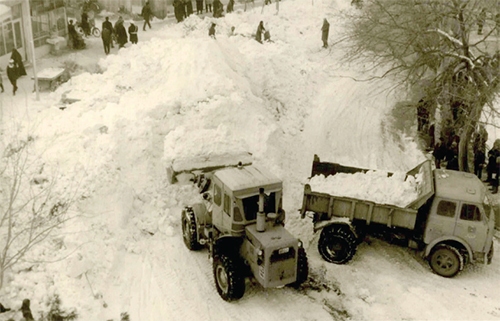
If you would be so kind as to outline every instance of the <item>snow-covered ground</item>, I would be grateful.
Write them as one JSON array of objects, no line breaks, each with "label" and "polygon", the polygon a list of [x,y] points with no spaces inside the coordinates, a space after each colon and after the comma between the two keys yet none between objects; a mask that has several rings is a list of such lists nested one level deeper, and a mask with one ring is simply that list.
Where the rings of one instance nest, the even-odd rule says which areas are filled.
[{"label": "snow-covered ground", "polygon": [[[393,85],[389,79],[361,83],[355,78],[364,78],[363,67],[341,63],[342,45],[334,45],[341,36],[343,21],[338,12],[351,9],[349,0],[329,0],[319,1],[287,0],[280,2],[278,13],[275,5],[234,12],[221,19],[191,17],[181,24],[156,22],[152,29],[139,34],[139,44],[104,56],[100,39],[87,39],[88,49],[68,56],[43,59],[38,66],[47,67],[70,58],[80,64],[87,64],[102,57],[93,73],[81,73],[52,93],[42,93],[39,102],[31,92],[32,85],[26,78],[19,95],[12,97],[8,84],[2,97],[3,127],[6,142],[12,137],[34,137],[33,145],[47,174],[52,168],[62,175],[60,183],[80,182],[72,212],[79,216],[58,233],[56,241],[34,251],[26,258],[31,262],[36,258],[44,263],[26,263],[9,273],[6,286],[0,291],[0,303],[18,309],[23,298],[30,298],[34,315],[46,310],[47,296],[58,293],[65,307],[76,307],[81,320],[118,320],[125,311],[133,321],[189,320],[498,320],[500,316],[500,262],[496,256],[490,266],[471,266],[453,279],[445,279],[432,273],[426,262],[409,249],[389,245],[375,239],[360,245],[356,257],[347,265],[335,265],[324,262],[317,251],[317,237],[310,221],[299,217],[304,184],[308,182],[314,153],[322,159],[365,168],[406,172],[425,158],[412,140],[393,130],[387,114],[397,101],[406,99],[405,95],[383,90]],[[304,241],[310,263],[310,279],[299,291],[291,288],[266,289],[247,281],[245,297],[230,304],[220,299],[214,286],[211,265],[206,251],[189,252],[182,242],[180,216],[181,208],[200,199],[191,185],[170,185],[166,178],[166,165],[176,158],[221,153],[232,150],[252,152],[255,162],[270,169],[284,181],[284,208],[287,213],[286,228]],[[260,20],[270,31],[273,43],[260,44],[251,38]],[[330,21],[330,50],[321,49],[321,27],[324,16]],[[80,100],[62,110],[57,107],[63,94]],[[208,37],[208,28],[213,21],[217,23],[215,40]],[[233,25],[236,35],[229,37]]]}]

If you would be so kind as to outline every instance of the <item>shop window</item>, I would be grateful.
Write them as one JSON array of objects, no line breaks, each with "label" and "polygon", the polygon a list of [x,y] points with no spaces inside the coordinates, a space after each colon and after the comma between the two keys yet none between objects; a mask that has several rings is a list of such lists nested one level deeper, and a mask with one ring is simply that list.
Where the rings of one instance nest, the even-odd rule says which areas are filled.
[{"label": "shop window", "polygon": [[2,26],[3,38],[5,46],[6,53],[12,52],[12,48],[13,50],[15,46],[12,24],[10,18],[3,21]]}]

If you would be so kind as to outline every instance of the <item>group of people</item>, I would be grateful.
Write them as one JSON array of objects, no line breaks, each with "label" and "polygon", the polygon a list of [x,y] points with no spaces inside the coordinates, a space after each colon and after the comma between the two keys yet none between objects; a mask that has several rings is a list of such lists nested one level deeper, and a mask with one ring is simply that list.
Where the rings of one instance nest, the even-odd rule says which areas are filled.
[{"label": "group of people", "polygon": [[[174,0],[173,3],[175,17],[177,22],[181,22],[186,18],[192,14],[194,14],[192,0]],[[205,0],[205,13],[213,13],[213,18],[219,18],[223,16],[224,11],[224,7],[223,3],[219,0]],[[203,14],[203,0],[196,0],[196,14]],[[234,0],[229,0],[229,1],[225,10],[229,13],[234,11]]]},{"label": "group of people", "polygon": [[[15,95],[18,89],[17,84],[17,80],[21,77],[27,75],[26,71],[24,66],[22,57],[18,50],[14,48],[12,51],[10,59],[8,64],[6,68],[7,77],[12,85],[13,91],[13,95]],[[2,94],[4,91],[3,80],[0,75],[0,87]]]},{"label": "group of people", "polygon": [[125,24],[124,19],[120,16],[113,26],[111,22],[107,16],[102,24],[102,29],[101,36],[103,43],[104,50],[106,55],[110,53],[110,49],[114,47],[114,42],[117,43],[119,48],[123,48],[129,40],[133,44],[138,44],[138,27],[132,20],[128,29],[128,36],[124,24]]}]

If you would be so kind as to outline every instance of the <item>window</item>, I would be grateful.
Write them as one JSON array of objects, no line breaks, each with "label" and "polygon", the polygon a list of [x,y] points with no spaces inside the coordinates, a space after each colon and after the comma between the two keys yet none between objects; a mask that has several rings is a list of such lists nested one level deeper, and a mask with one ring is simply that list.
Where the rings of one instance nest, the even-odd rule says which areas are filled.
[{"label": "window", "polygon": [[12,23],[10,19],[11,18],[4,20],[2,23],[2,29],[6,53],[10,53],[14,47],[15,46],[14,39]]},{"label": "window", "polygon": [[224,212],[228,214],[230,214],[230,208],[231,210],[230,203],[230,198],[226,193],[224,196]]},{"label": "window", "polygon": [[[243,199],[243,206],[245,214],[245,217],[247,221],[255,220],[259,207],[258,208],[259,195],[256,195]],[[264,200],[264,213],[272,213],[276,212],[276,193],[274,192],[269,194],[269,196],[265,195]]]},{"label": "window", "polygon": [[468,204],[463,204],[461,210],[460,219],[464,220],[473,221],[481,221],[481,214],[479,209],[476,205]]},{"label": "window", "polygon": [[437,212],[438,215],[443,216],[450,217],[454,217],[455,215],[456,203],[448,201],[440,201],[438,205]]},{"label": "window", "polygon": [[221,200],[222,194],[221,189],[218,185],[214,184],[214,203],[218,206],[222,205],[221,204]]}]

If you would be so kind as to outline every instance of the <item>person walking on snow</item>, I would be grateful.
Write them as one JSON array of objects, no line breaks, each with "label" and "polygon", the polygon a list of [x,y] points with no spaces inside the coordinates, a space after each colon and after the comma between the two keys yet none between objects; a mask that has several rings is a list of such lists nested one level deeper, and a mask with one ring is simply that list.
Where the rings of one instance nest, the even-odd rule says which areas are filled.
[{"label": "person walking on snow", "polygon": [[212,12],[212,5],[214,0],[205,0],[206,8],[206,13],[211,12]]},{"label": "person walking on snow", "polygon": [[196,0],[196,4],[197,14],[202,14],[203,12],[203,0]]},{"label": "person walking on snow", "polygon": [[323,25],[321,31],[322,29],[322,34],[323,48],[328,48],[328,41],[329,31],[330,25],[326,18],[324,18]]},{"label": "person walking on snow", "polygon": [[215,30],[216,24],[214,23],[212,23],[211,27],[209,29],[209,36],[215,39]]},{"label": "person walking on snow", "polygon": [[[104,22],[102,24],[102,30],[107,29],[109,30],[110,39],[109,44],[111,48],[114,48],[112,40],[112,36],[113,32],[114,32],[112,23],[109,21],[109,17],[106,17]],[[109,53],[109,49],[108,52],[106,53]],[[104,37],[103,40],[104,42]],[[106,47],[105,50],[106,52]]]},{"label": "person walking on snow", "polygon": [[7,67],[7,74],[8,78],[11,83],[13,87],[13,94],[14,96],[18,88],[17,85],[17,80],[19,77],[19,72],[17,68],[15,66],[14,60],[12,59],[11,58]]},{"label": "person walking on snow", "polygon": [[264,33],[266,29],[264,28],[263,21],[260,21],[260,22],[257,29],[255,37],[255,40],[259,42],[260,43],[262,43],[262,37],[263,31]]},{"label": "person walking on snow", "polygon": [[146,25],[148,25],[151,30],[150,18],[151,19],[152,12],[150,6],[149,1],[146,1],[146,2],[143,8],[142,7],[142,11],[141,15],[143,16],[144,20],[143,31],[146,31]]},{"label": "person walking on snow", "polygon": [[18,50],[14,48],[12,51],[11,56],[10,58],[14,60],[15,67],[18,69],[19,75],[20,77],[23,76],[27,75],[23,62],[23,59],[21,55]]},{"label": "person walking on snow", "polygon": [[226,8],[226,12],[228,13],[232,13],[234,10],[234,0],[229,0],[229,1]]},{"label": "person walking on snow", "polygon": [[133,21],[129,23],[131,24],[130,25],[128,29],[130,42],[133,44],[137,44],[138,40],[138,26],[135,25]]},{"label": "person walking on snow", "polygon": [[119,48],[123,48],[128,41],[127,40],[127,33],[125,28],[123,24],[124,24],[124,21],[121,15],[115,25],[115,31],[117,39],[117,42],[119,46]]}]

